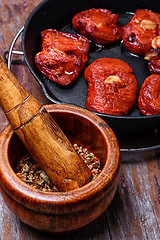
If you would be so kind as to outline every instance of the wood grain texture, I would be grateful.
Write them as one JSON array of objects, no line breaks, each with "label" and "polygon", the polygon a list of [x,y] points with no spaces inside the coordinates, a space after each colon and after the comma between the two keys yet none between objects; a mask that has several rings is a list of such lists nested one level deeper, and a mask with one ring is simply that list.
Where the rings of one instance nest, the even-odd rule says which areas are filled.
[{"label": "wood grain texture", "polygon": [[[41,233],[18,220],[8,208],[0,196],[0,236],[1,240],[68,240],[131,240],[160,240],[160,229],[159,225],[160,221],[160,150],[157,150],[140,153],[121,153],[122,167],[117,192],[112,202],[107,210],[96,220],[82,229],[74,233],[64,236],[51,236]],[[41,1],[37,0],[32,1],[26,0],[0,0],[0,53],[2,57],[4,53],[9,47],[14,36],[24,23],[32,9]],[[39,101],[44,104],[49,103],[49,102],[44,96],[40,87],[30,73],[27,67],[23,65],[12,65],[12,70],[15,75],[27,90]],[[7,120],[2,110],[0,108],[0,133],[7,124]],[[20,47],[20,40],[16,45],[19,50]]]},{"label": "wood grain texture", "polygon": [[[55,185],[60,191],[69,191],[78,188],[82,186],[86,183],[90,181],[91,177],[91,172],[84,162],[77,153],[63,132],[58,125],[54,120],[37,100],[28,93],[18,81],[0,57],[0,105],[4,111],[15,133],[17,134],[36,161],[47,174]],[[74,164],[72,163],[74,158]]]},{"label": "wood grain texture", "polygon": [[[45,109],[49,111],[61,128],[67,135],[68,139],[73,143],[75,142],[81,145],[88,146],[91,151],[95,151],[98,158],[100,159],[102,168],[101,174],[94,180],[84,186],[73,191],[50,193],[40,191],[23,183],[13,172],[12,168],[16,165],[16,161],[25,155],[26,151],[19,139],[14,133],[9,124],[2,133],[0,137],[0,173],[1,193],[6,203],[16,216],[24,222],[42,231],[59,234],[72,232],[73,231],[79,229],[93,221],[105,211],[111,202],[116,192],[120,167],[120,155],[118,143],[113,133],[105,122],[94,114],[86,110],[74,106],[60,105],[51,105],[45,105]],[[30,136],[30,130],[25,137],[26,142],[29,134]],[[37,150],[41,146],[40,141],[37,141],[40,146],[36,146]],[[63,176],[63,167],[59,174]],[[54,159],[54,166],[56,169],[56,159]],[[77,164],[73,159],[72,164],[73,165]],[[82,130],[86,134],[82,136]],[[81,167],[79,167],[80,173],[81,175]],[[97,144],[97,135],[99,144]],[[54,155],[51,152],[50,156]],[[46,155],[49,151],[48,148]],[[82,126],[80,128],[76,126]]]},{"label": "wood grain texture", "polygon": [[6,113],[10,111],[19,105],[29,97],[29,93],[22,87],[17,80],[10,70],[9,70],[1,57],[0,58],[0,105],[4,111]]}]

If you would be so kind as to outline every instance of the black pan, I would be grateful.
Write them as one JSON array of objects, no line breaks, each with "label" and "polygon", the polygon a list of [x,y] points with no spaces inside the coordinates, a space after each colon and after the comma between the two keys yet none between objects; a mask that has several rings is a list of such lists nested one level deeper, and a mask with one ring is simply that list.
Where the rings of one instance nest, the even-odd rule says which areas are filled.
[{"label": "black pan", "polygon": [[[58,30],[72,33],[76,33],[73,28],[71,22],[73,17],[76,13],[89,8],[106,8],[110,10],[114,13],[119,13],[119,23],[123,25],[127,24],[130,20],[134,12],[139,8],[145,8],[150,9],[156,12],[160,12],[160,4],[155,0],[138,0],[133,1],[121,0],[122,1],[114,0],[111,1],[107,0],[64,0],[44,0],[35,8],[28,18],[24,27],[22,39],[22,46],[26,62],[31,72],[42,87],[45,95],[52,103],[65,104],[71,104],[85,108],[85,103],[87,95],[87,83],[85,80],[82,72],[75,82],[72,85],[64,87],[58,85],[45,78],[37,69],[34,62],[34,55],[41,50],[41,31],[48,28],[54,28]],[[118,58],[128,63],[133,69],[138,81],[138,93],[142,83],[146,77],[150,75],[148,68],[147,61],[141,56],[134,55],[127,51],[122,42],[108,46],[103,46],[103,48],[91,42],[89,57],[86,67],[97,58],[108,57]],[[137,131],[157,128],[160,121],[160,114],[151,116],[145,116],[141,115],[137,107],[136,103],[134,107],[126,116],[115,116],[106,114],[96,113],[98,115],[102,118],[111,126],[114,131],[125,132],[133,132]]]}]

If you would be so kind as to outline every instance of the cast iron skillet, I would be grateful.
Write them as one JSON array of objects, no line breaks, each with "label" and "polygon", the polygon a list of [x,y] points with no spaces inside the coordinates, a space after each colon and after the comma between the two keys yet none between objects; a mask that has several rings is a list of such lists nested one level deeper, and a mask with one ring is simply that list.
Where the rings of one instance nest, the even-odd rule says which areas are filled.
[{"label": "cast iron skillet", "polygon": [[[54,28],[58,30],[72,33],[76,33],[73,28],[71,22],[73,17],[76,13],[86,9],[95,8],[106,8],[110,10],[114,13],[119,13],[119,23],[123,25],[127,24],[130,20],[134,12],[139,8],[145,8],[150,9],[156,12],[160,12],[160,6],[156,0],[140,0],[130,1],[120,0],[122,1],[114,0],[110,1],[104,0],[66,0],[44,0],[35,8],[28,18],[24,27],[22,38],[22,47],[24,54],[25,60],[31,72],[40,84],[47,98],[53,103],[62,103],[76,105],[85,108],[85,103],[87,95],[87,83],[85,80],[82,72],[76,81],[71,85],[66,87],[62,87],[52,82],[43,76],[37,69],[34,62],[34,55],[41,50],[41,38],[40,34],[42,30],[49,28]],[[133,69],[138,82],[138,93],[142,83],[146,77],[150,75],[147,64],[147,61],[141,56],[131,54],[124,46],[122,42],[108,46],[102,46],[91,43],[89,58],[85,68],[97,58],[108,57],[118,58],[128,63]],[[126,116],[115,116],[106,114],[96,113],[98,115],[106,121],[112,128],[115,132],[132,132],[157,128],[160,120],[160,114],[152,116],[145,116],[141,115],[137,107],[136,103],[134,107]]]}]

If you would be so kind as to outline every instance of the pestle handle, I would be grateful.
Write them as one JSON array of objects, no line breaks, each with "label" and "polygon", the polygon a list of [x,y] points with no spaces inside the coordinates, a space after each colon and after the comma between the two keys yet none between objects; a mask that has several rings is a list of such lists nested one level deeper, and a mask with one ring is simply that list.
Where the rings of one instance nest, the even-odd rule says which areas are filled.
[{"label": "pestle handle", "polygon": [[0,105],[7,117],[14,131],[18,136],[36,161],[47,174],[59,191],[68,191],[73,190],[82,186],[86,183],[90,181],[91,173],[89,169],[77,153],[63,132],[54,120],[41,104],[23,88],[23,87],[8,68],[0,57]]}]

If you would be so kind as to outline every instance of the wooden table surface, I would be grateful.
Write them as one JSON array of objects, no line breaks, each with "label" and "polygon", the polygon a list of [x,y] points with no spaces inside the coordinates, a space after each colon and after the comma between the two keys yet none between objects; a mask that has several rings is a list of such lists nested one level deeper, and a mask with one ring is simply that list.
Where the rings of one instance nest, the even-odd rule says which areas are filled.
[{"label": "wooden table surface", "polygon": [[[84,240],[102,240],[107,239],[120,240],[141,239],[160,240],[160,155],[160,149],[138,152],[122,152],[121,157],[122,163],[117,191],[112,202],[108,208],[98,219],[81,229],[71,234],[64,236],[52,236],[41,233],[20,221],[8,208],[0,195],[0,239],[3,240],[44,240],[57,239]],[[4,52],[8,50],[15,35],[24,24],[28,16],[34,7],[41,1],[37,0],[32,1],[26,0],[0,0],[0,55],[4,57]],[[28,69],[26,65],[12,65],[11,69],[22,85],[39,101],[43,104],[50,104],[49,100],[46,99],[41,88]],[[0,133],[8,123],[2,110],[0,108]],[[20,40],[16,43],[16,48],[20,49]]]}]

